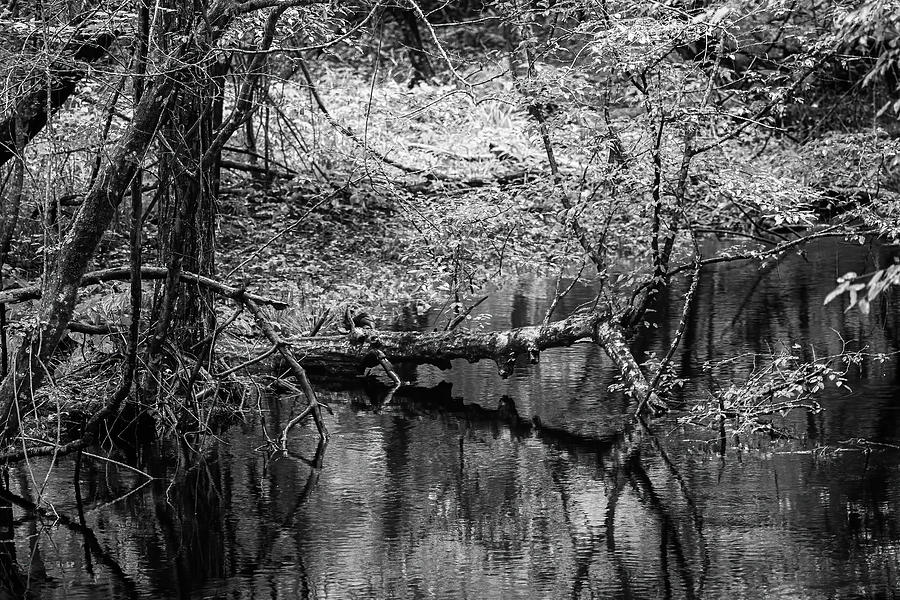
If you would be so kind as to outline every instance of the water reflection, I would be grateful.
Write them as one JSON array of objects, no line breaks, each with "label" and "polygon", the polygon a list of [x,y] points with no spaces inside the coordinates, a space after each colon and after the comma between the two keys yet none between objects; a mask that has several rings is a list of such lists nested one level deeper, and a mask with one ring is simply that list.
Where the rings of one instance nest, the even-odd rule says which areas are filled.
[{"label": "water reflection", "polygon": [[[222,434],[220,440],[198,453],[196,439],[176,447],[139,447],[134,465],[154,478],[85,455],[79,469],[73,459],[12,469],[0,495],[0,597],[219,598],[816,598],[891,597],[900,591],[900,453],[886,446],[835,452],[840,442],[854,436],[885,444],[900,444],[898,363],[867,361],[851,374],[851,391],[828,390],[822,414],[789,417],[798,441],[731,440],[724,456],[714,450],[717,433],[680,428],[673,419],[655,424],[653,431],[630,423],[626,399],[605,392],[615,373],[593,345],[578,345],[545,353],[538,365],[520,365],[509,380],[500,380],[493,364],[455,365],[452,371],[416,368],[416,384],[388,397],[383,386],[322,393],[334,409],[329,447],[321,448],[311,430],[296,431],[287,454],[266,454],[263,430],[276,431],[291,417],[290,400],[271,397],[268,412]],[[701,364],[728,354],[765,352],[778,343],[795,344],[809,357],[839,351],[844,340],[882,352],[900,350],[898,302],[883,299],[871,319],[821,302],[838,273],[867,270],[865,263],[890,252],[828,243],[759,272],[745,266],[719,266],[704,273],[678,361],[694,378],[683,394],[688,398],[747,376],[751,361],[737,361],[703,374]],[[555,282],[531,280],[483,305],[492,328],[541,321]],[[634,343],[643,354],[667,348],[684,289],[671,290],[672,307],[659,307],[670,325]],[[579,289],[558,308],[560,316],[590,297],[590,289]],[[46,490],[38,507],[32,504],[40,488]]]}]

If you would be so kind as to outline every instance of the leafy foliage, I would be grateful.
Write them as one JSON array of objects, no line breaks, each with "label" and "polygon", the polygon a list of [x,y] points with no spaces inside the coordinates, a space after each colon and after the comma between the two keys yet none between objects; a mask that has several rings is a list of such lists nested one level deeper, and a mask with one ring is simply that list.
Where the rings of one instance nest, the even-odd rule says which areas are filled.
[{"label": "leafy foliage", "polygon": [[858,275],[855,271],[848,272],[837,279],[838,286],[825,297],[824,304],[828,304],[840,295],[847,293],[850,301],[847,311],[857,306],[862,314],[869,314],[871,304],[877,297],[893,286],[900,285],[900,260],[896,256],[893,264],[886,268],[877,270],[865,275]]},{"label": "leafy foliage", "polygon": [[[801,347],[795,343],[791,349],[785,348],[770,355],[728,358],[727,363],[751,358],[753,367],[748,377],[744,381],[732,383],[722,389],[714,390],[707,401],[694,404],[681,422],[717,426],[729,423],[733,433],[740,434],[764,432],[776,437],[790,435],[765,418],[775,416],[785,417],[793,410],[819,412],[823,408],[814,398],[830,384],[838,388],[846,388],[848,372],[851,366],[858,364],[867,354],[861,351],[847,352],[808,362],[802,361],[796,353]],[[722,363],[705,367],[710,370],[720,367]],[[887,356],[875,355],[876,360],[885,360]]]}]

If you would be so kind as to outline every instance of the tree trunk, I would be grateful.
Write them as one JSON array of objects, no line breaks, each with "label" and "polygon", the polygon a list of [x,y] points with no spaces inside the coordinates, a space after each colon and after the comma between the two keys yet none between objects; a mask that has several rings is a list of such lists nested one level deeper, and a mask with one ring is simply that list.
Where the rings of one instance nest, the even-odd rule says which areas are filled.
[{"label": "tree trunk", "polygon": [[[61,244],[38,311],[37,326],[25,336],[16,353],[13,367],[0,385],[0,423],[4,424],[0,436],[0,443],[6,442],[19,426],[18,409],[27,409],[33,390],[38,388],[46,375],[45,367],[65,332],[73,313],[82,276],[101,239],[139,167],[158,127],[168,114],[173,91],[185,78],[185,64],[191,64],[202,56],[197,51],[196,39],[192,36],[172,51],[160,70],[147,87],[134,111],[132,121],[111,152],[109,160],[92,185]],[[232,0],[219,0],[207,13],[204,20],[193,28],[193,36],[220,35],[236,13]]]},{"label": "tree trunk", "polygon": [[170,75],[158,78],[145,93],[135,112],[133,120],[113,151],[110,160],[89,191],[62,243],[39,310],[39,326],[25,336],[14,358],[14,365],[0,386],[0,421],[6,425],[0,435],[0,442],[18,428],[16,402],[21,394],[25,409],[30,398],[30,393],[40,385],[45,375],[44,368],[64,333],[73,313],[81,278],[139,165],[168,102],[173,83]]},{"label": "tree trunk", "polygon": [[[105,32],[89,40],[79,39],[69,43],[60,53],[62,57],[49,67],[49,80],[42,73],[37,81],[32,82],[29,92],[17,100],[8,117],[0,121],[0,167],[16,155],[17,139],[24,139],[26,143],[35,137],[48,121],[48,91],[50,112],[54,112],[71,96],[77,85],[87,72],[87,65],[104,56],[116,37],[115,33]],[[0,35],[5,35],[1,30]]]},{"label": "tree trunk", "polygon": [[[4,189],[0,190],[3,195],[0,199],[0,291],[4,288],[3,268],[7,260],[18,221],[24,187],[25,162],[23,153],[25,142],[24,130],[20,120],[17,126],[18,136],[16,143],[16,150],[18,157],[12,169],[12,181],[9,190]],[[6,305],[0,301],[0,379],[6,376],[9,368]]]},{"label": "tree trunk", "polygon": [[416,13],[412,9],[396,8],[392,11],[402,31],[403,42],[406,47],[413,72],[408,85],[411,88],[424,81],[428,81],[434,77],[434,72],[420,34]]},{"label": "tree trunk", "polygon": [[[203,339],[214,327],[214,301],[210,291],[186,285],[178,276],[183,269],[208,277],[215,273],[215,234],[216,204],[220,179],[218,154],[212,161],[204,162],[203,158],[213,139],[213,132],[221,125],[223,80],[227,65],[216,61],[210,66],[198,66],[190,69],[191,81],[180,90],[176,108],[163,132],[165,150],[160,162],[164,174],[161,179],[169,182],[168,188],[162,192],[160,207],[158,258],[169,267],[170,273],[157,296],[158,300],[153,312],[157,326],[150,349],[156,353],[167,336],[177,344],[190,340]],[[196,11],[205,11],[207,7],[201,3],[181,4],[172,27],[177,30],[189,26]]]}]

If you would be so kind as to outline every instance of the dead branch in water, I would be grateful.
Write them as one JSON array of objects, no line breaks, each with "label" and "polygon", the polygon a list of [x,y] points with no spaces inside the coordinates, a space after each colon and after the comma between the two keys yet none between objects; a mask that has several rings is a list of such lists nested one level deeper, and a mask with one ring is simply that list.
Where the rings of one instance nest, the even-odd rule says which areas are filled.
[{"label": "dead branch in water", "polygon": [[[581,343],[597,343],[615,364],[638,406],[648,404],[656,409],[665,407],[631,354],[623,332],[614,316],[597,312],[577,313],[557,322],[500,331],[479,332],[475,331],[395,332],[356,327],[353,323],[353,314],[349,315],[350,330],[348,334],[283,338],[277,333],[261,308],[261,304],[268,304],[277,309],[285,307],[285,303],[253,294],[186,271],[181,279],[197,283],[233,300],[252,314],[258,328],[271,345],[266,353],[218,374],[226,376],[278,352],[283,357],[297,381],[308,405],[284,427],[280,442],[285,447],[289,431],[304,419],[311,416],[322,439],[327,439],[328,433],[321,412],[322,405],[307,377],[306,369],[324,370],[336,375],[359,372],[368,367],[381,366],[397,388],[402,384],[392,365],[396,363],[429,364],[448,369],[452,359],[465,359],[472,363],[485,359],[494,360],[502,377],[509,376],[520,356],[526,356],[531,363],[537,363],[543,350]],[[73,441],[29,450],[28,455],[47,453],[60,454],[86,447],[94,436],[84,436]],[[130,269],[109,269],[86,274],[81,284],[130,278]],[[30,287],[2,292],[2,301],[13,302],[39,297],[40,288]],[[142,277],[150,279],[166,277],[167,269],[160,267],[145,267],[139,270]],[[90,421],[96,427],[99,415],[107,415],[121,400],[118,394]],[[107,333],[112,327],[76,327],[87,333]],[[20,451],[0,456],[0,460],[14,460],[24,457]],[[239,310],[226,323],[234,322]]]},{"label": "dead branch in water", "polygon": [[587,341],[600,345],[622,374],[623,381],[639,403],[647,398],[651,406],[661,410],[665,406],[650,386],[631,353],[621,329],[612,316],[595,313],[580,313],[550,324],[487,332],[461,331],[421,332],[398,332],[369,329],[355,329],[348,335],[300,337],[287,340],[297,353],[303,356],[303,363],[306,368],[331,372],[360,372],[367,367],[377,366],[383,358],[393,363],[430,364],[444,369],[449,368],[451,359],[464,359],[472,363],[486,359],[496,361],[500,377],[509,377],[519,356],[527,356],[531,363],[538,363],[542,351]]},{"label": "dead branch in water", "polygon": [[288,363],[292,372],[300,384],[308,403],[307,408],[302,412],[285,427],[281,438],[282,446],[286,446],[287,434],[292,427],[311,414],[320,436],[323,440],[327,440],[328,433],[321,414],[321,403],[318,401],[304,369],[296,359],[291,351],[274,330],[270,322],[265,318],[256,302],[250,298],[245,296],[237,298],[253,315],[257,325],[266,337]]}]

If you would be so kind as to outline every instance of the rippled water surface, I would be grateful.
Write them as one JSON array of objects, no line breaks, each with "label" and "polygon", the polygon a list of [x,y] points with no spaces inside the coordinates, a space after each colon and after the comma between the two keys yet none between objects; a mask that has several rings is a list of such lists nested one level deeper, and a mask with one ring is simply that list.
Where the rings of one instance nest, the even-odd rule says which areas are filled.
[{"label": "rippled water surface", "polygon": [[[381,388],[322,393],[336,413],[328,421],[333,438],[323,451],[309,428],[296,431],[290,440],[291,456],[271,457],[264,452],[266,434],[274,436],[295,411],[289,398],[270,398],[263,415],[228,430],[198,458],[185,448],[141,448],[133,459],[154,481],[116,464],[85,456],[78,472],[83,517],[75,500],[75,461],[66,458],[49,472],[47,460],[9,472],[13,504],[0,505],[2,598],[353,598],[892,598],[900,595],[900,453],[900,386],[897,363],[868,360],[850,373],[850,389],[827,389],[821,413],[789,415],[784,422],[797,439],[777,442],[757,437],[730,439],[724,455],[715,451],[714,432],[678,426],[677,413],[647,430],[628,427],[628,401],[607,391],[615,373],[596,346],[580,345],[543,354],[538,365],[521,364],[509,380],[500,380],[492,363],[456,364],[450,372],[424,367],[403,374],[416,384],[386,400]],[[868,318],[822,301],[839,273],[865,270],[896,252],[829,242],[760,272],[748,265],[721,266],[704,272],[677,363],[694,378],[685,387],[683,400],[696,399],[749,374],[749,360],[719,367],[712,376],[700,372],[704,361],[796,344],[804,359],[839,351],[845,339],[884,353],[900,349],[900,301],[882,301]],[[530,280],[500,292],[483,306],[491,328],[540,322],[555,282]],[[680,314],[684,289],[674,289],[662,311],[667,326],[634,344],[637,352],[665,351]],[[589,289],[577,289],[558,308],[561,315],[592,296]],[[27,507],[43,488],[43,511],[38,519]],[[876,443],[863,452],[851,437]],[[530,427],[536,415],[543,427]]]}]

